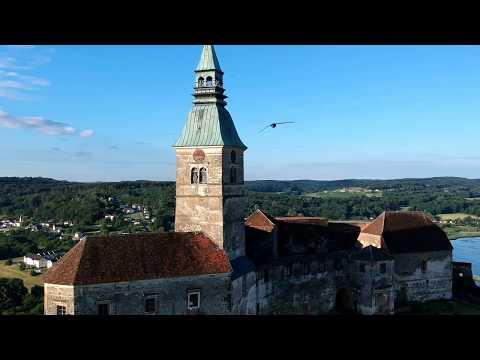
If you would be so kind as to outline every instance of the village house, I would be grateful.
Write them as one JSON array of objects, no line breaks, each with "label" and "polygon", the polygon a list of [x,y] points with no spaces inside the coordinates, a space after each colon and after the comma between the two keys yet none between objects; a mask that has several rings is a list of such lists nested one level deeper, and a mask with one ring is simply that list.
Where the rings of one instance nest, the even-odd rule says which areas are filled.
[{"label": "village house", "polygon": [[452,248],[444,232],[421,212],[385,212],[369,223],[332,221],[317,217],[274,217],[259,209],[246,217],[246,198],[244,182],[244,153],[247,148],[240,138],[227,107],[222,71],[213,46],[205,45],[195,72],[194,101],[181,135],[174,146],[176,154],[176,187],[175,232],[165,233],[129,234],[83,238],[44,275],[45,291],[44,310],[46,315],[107,315],[252,314],[324,314],[328,313],[393,314],[399,306],[409,302],[452,298]]}]

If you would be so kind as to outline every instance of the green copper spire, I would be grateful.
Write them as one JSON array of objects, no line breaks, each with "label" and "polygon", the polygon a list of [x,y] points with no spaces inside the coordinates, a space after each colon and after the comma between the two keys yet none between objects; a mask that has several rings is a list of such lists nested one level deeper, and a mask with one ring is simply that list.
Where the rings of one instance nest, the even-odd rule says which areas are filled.
[{"label": "green copper spire", "polygon": [[216,70],[223,73],[221,69],[216,55],[215,50],[213,45],[204,45],[200,60],[197,67],[196,71],[201,71]]},{"label": "green copper spire", "polygon": [[195,81],[193,106],[183,130],[182,134],[173,147],[219,146],[232,146],[247,149],[239,137],[232,119],[228,111],[225,107],[226,105],[223,84],[223,75],[214,49],[212,45],[204,45],[199,64],[195,72]]}]

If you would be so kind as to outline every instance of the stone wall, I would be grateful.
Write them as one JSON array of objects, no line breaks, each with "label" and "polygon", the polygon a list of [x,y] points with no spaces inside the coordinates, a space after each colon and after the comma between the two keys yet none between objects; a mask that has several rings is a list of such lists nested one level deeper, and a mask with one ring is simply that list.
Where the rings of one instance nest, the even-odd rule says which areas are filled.
[{"label": "stone wall", "polygon": [[[394,291],[393,278],[394,264],[393,260],[375,261],[365,261],[355,260],[349,270],[352,280],[352,288],[354,289],[355,307],[358,312],[365,315],[378,314],[392,314],[394,311]],[[385,264],[385,271],[383,274],[380,270],[381,264]],[[363,273],[361,270],[362,265],[365,270]]]},{"label": "stone wall", "polygon": [[[398,254],[394,255],[395,264],[394,267],[394,276],[396,297],[399,304],[412,301],[422,302],[437,299],[452,299],[452,255],[451,251],[437,251],[435,252],[429,252]],[[422,271],[422,262],[427,260],[427,267],[426,271]]]},{"label": "stone wall", "polygon": [[337,276],[344,276],[341,273],[333,269],[333,261],[327,260],[325,261],[300,261],[289,263],[279,263],[266,268],[261,268],[257,270],[257,300],[260,314],[320,314],[327,313],[333,310],[335,306],[336,286]]},{"label": "stone wall", "polygon": [[57,306],[64,306],[66,309],[66,315],[76,315],[75,307],[74,290],[74,286],[59,285],[44,283],[44,315],[57,315]]},{"label": "stone wall", "polygon": [[[176,193],[175,230],[188,232],[193,231],[203,232],[213,240],[220,248],[225,249],[231,258],[245,255],[245,245],[244,222],[246,203],[243,181],[243,150],[235,149],[237,155],[235,164],[230,164],[230,155],[233,147],[201,147],[205,155],[203,160],[194,159],[193,152],[198,148],[176,148],[176,155],[177,160],[176,169]],[[191,170],[195,167],[199,169],[203,167],[207,169],[208,175],[207,184],[191,184]],[[236,167],[238,183],[230,184],[230,167]]]},{"label": "stone wall", "polygon": [[[200,308],[197,314],[229,314],[231,305],[230,274],[214,274],[188,277],[113,283],[81,286],[75,286],[74,291],[75,296],[74,309],[70,312],[80,315],[98,315],[98,304],[109,304],[111,315],[145,315],[145,300],[150,297],[155,299],[156,308],[155,315],[177,315],[188,314],[187,303],[187,292],[193,290],[200,290]],[[46,313],[54,314],[53,305],[59,299],[57,286],[52,290],[47,286],[45,295],[46,303]],[[73,287],[70,287],[69,309],[72,308]]]}]

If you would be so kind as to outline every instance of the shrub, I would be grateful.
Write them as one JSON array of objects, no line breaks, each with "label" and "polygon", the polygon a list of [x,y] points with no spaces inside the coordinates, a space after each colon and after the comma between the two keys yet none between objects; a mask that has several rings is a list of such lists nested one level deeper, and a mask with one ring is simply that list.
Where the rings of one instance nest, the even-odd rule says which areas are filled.
[{"label": "shrub", "polygon": [[14,263],[13,262],[11,259],[7,259],[9,260],[6,260],[5,264],[9,266],[10,266]]},{"label": "shrub", "polygon": [[25,263],[22,262],[21,264],[20,262],[19,269],[23,271],[27,268],[26,267]]}]

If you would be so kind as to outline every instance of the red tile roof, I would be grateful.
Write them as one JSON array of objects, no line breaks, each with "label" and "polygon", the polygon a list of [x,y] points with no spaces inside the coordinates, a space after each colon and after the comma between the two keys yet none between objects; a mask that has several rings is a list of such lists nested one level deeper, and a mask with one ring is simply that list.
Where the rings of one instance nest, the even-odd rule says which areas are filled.
[{"label": "red tile roof", "polygon": [[385,212],[378,216],[375,220],[362,230],[362,232],[381,236],[386,247],[394,253],[440,251],[444,250],[451,251],[452,247],[448,238],[444,231],[440,228],[423,212]]},{"label": "red tile roof", "polygon": [[118,235],[107,237],[96,237],[82,240],[75,246],[55,265],[44,275],[44,282],[62,285],[82,285],[176,277],[231,272],[232,268],[227,254],[202,233],[161,233]]},{"label": "red tile roof", "polygon": [[414,211],[400,211],[402,212],[385,211],[362,230],[362,232],[377,235],[381,235],[385,232],[391,232],[400,230],[413,229],[425,226],[431,226],[433,223],[424,212]]},{"label": "red tile roof", "polygon": [[258,209],[251,215],[245,220],[245,225],[252,228],[267,232],[272,232],[274,229],[277,222],[274,218],[262,210]]}]

